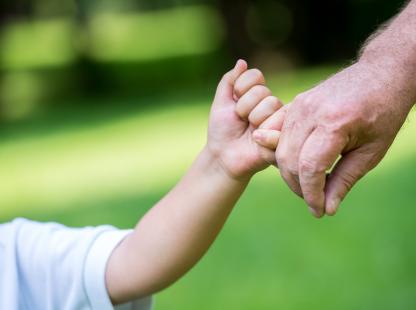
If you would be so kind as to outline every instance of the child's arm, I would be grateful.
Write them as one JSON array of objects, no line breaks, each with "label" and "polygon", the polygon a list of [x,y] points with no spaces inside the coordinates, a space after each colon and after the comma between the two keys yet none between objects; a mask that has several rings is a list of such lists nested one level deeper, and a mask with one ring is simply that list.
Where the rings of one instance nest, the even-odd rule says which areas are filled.
[{"label": "child's arm", "polygon": [[[243,61],[239,61],[234,69],[224,76],[218,87],[216,96],[211,110],[207,143],[187,173],[175,187],[140,220],[135,229],[114,251],[108,262],[106,276],[106,285],[113,303],[117,304],[154,293],[168,286],[184,274],[202,257],[214,240],[243,191],[254,173],[265,168],[274,161],[274,152],[260,146],[252,140],[252,127],[235,113],[235,109],[243,109],[248,116],[254,108],[265,100],[274,101],[273,108],[256,112],[259,119],[265,119],[282,106],[277,99],[270,96],[270,92],[264,85],[264,78],[258,70],[247,70],[247,64]],[[235,92],[234,87],[238,84],[244,86],[242,93]]]}]

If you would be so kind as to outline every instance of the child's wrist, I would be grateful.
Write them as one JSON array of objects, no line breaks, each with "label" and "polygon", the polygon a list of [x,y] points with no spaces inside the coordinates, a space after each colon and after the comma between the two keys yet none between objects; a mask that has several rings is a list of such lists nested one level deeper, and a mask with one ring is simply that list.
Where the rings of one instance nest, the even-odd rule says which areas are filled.
[{"label": "child's wrist", "polygon": [[206,145],[201,152],[199,157],[205,162],[206,168],[209,173],[215,174],[232,182],[236,183],[240,183],[246,185],[250,180],[253,174],[248,172],[243,174],[236,174],[231,171],[224,163],[221,157],[221,155],[214,152]]}]

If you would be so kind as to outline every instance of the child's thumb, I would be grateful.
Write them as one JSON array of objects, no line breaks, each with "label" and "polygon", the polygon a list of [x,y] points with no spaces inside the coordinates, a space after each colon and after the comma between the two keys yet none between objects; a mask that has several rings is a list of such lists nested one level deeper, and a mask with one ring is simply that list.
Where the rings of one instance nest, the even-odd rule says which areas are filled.
[{"label": "child's thumb", "polygon": [[216,95],[216,102],[223,102],[233,100],[234,86],[236,81],[241,74],[247,70],[248,66],[246,61],[239,59],[234,68],[223,76],[217,88]]}]

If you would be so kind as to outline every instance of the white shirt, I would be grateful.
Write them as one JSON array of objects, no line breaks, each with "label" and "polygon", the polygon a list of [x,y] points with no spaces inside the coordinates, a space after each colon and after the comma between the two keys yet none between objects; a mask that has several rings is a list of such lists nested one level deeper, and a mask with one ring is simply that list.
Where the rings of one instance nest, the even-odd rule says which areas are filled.
[{"label": "white shirt", "polygon": [[48,310],[56,309],[63,310],[89,310],[126,309],[147,310],[151,309],[152,298],[145,298],[129,304],[113,307],[109,298],[105,284],[105,274],[106,264],[113,250],[118,244],[130,231],[126,230],[118,230],[114,227],[108,226],[77,228],[68,228],[62,225],[54,223],[38,223],[23,219],[17,219],[12,222],[0,225],[0,309],[15,310],[13,309]]}]

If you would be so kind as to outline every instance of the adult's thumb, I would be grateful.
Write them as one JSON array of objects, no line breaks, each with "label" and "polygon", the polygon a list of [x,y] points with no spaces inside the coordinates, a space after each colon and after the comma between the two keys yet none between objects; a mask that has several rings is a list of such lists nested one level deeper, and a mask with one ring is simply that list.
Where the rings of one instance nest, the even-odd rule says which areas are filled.
[{"label": "adult's thumb", "polygon": [[337,163],[329,175],[325,187],[325,211],[327,215],[335,215],[339,207],[341,202],[356,183],[375,166],[374,161],[374,154],[363,153],[358,149],[343,156]]}]

